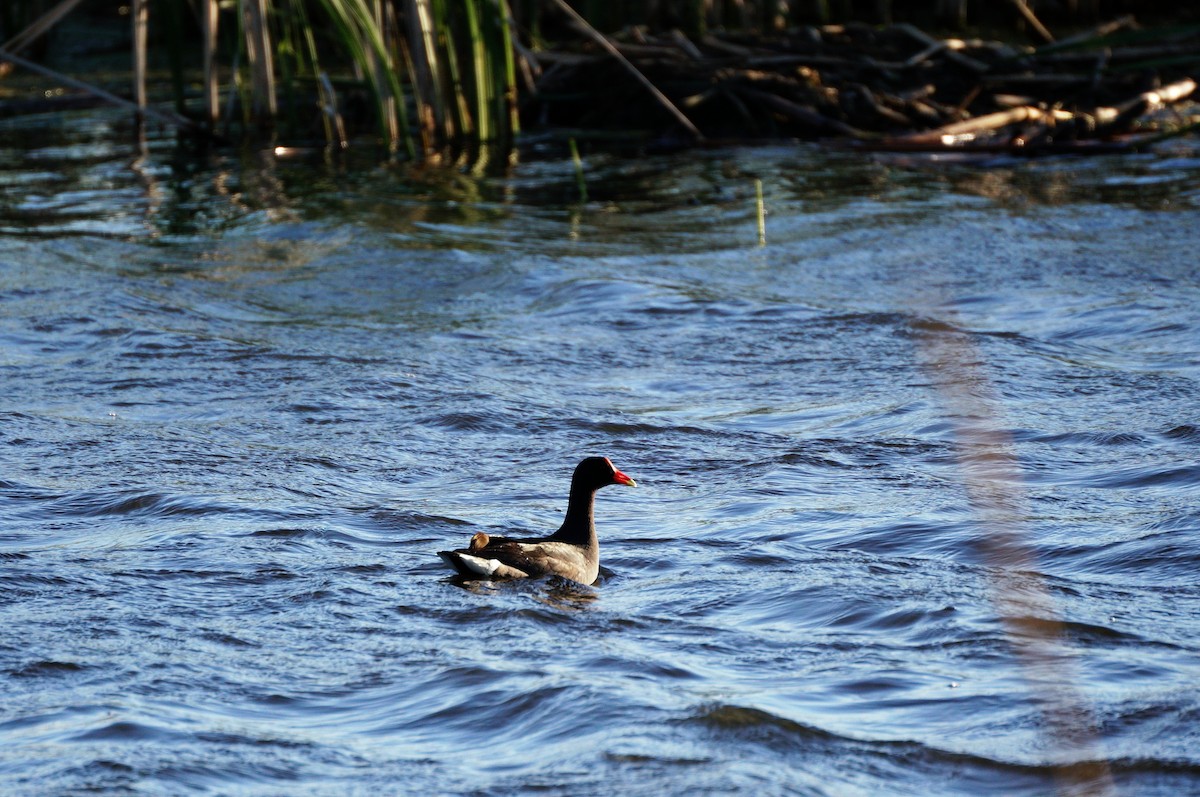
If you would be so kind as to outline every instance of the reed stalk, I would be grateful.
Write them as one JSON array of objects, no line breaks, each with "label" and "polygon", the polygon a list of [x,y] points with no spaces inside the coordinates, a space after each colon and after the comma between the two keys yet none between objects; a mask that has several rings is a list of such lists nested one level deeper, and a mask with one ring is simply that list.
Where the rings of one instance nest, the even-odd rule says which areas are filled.
[{"label": "reed stalk", "polygon": [[390,152],[395,152],[402,143],[409,157],[416,158],[416,148],[409,131],[404,93],[401,83],[401,77],[387,46],[381,18],[375,13],[376,3],[368,4],[367,0],[320,0],[322,5],[339,33],[338,41],[346,47],[353,62],[367,77],[367,85],[374,99],[380,133]]},{"label": "reed stalk", "polygon": [[445,134],[445,143],[474,137],[475,127],[468,105],[462,73],[459,66],[459,59],[453,44],[455,38],[451,25],[451,16],[447,4],[448,0],[433,0],[434,22],[443,55],[447,65],[446,78],[448,82],[442,89],[454,110],[453,123],[447,127]]},{"label": "reed stalk", "polygon": [[469,48],[473,80],[473,105],[472,110],[476,126],[476,139],[485,142],[493,139],[493,117],[490,106],[490,93],[491,83],[488,77],[488,53],[480,23],[480,0],[461,0],[466,20],[466,38]]},{"label": "reed stalk", "polygon": [[139,119],[143,116],[147,105],[146,82],[148,31],[148,18],[149,10],[147,0],[133,0],[131,13],[133,29],[133,92],[136,104],[139,109]]},{"label": "reed stalk", "polygon": [[499,62],[492,72],[496,87],[494,92],[497,102],[497,118],[508,139],[520,132],[516,75],[515,43],[512,33],[514,22],[508,0],[491,0],[496,9],[492,27],[495,32],[493,38],[492,51]]},{"label": "reed stalk", "polygon": [[568,141],[569,150],[572,158],[577,187],[579,192],[581,204],[586,204],[588,200],[588,193],[584,173],[582,161],[580,156],[575,138],[571,137]]},{"label": "reed stalk", "polygon": [[205,117],[210,129],[215,129],[219,118],[219,78],[217,66],[217,39],[219,19],[219,11],[218,0],[201,0],[200,12],[202,33],[203,61],[203,74]]},{"label": "reed stalk", "polygon": [[242,0],[241,9],[245,22],[245,39],[247,58],[251,81],[251,116],[259,125],[271,122],[277,115],[277,99],[275,93],[275,73],[273,61],[273,50],[267,26],[267,0]]},{"label": "reed stalk", "polygon": [[519,129],[516,96],[516,66],[510,9],[506,0],[409,0],[409,8],[415,10],[416,22],[409,21],[412,53],[433,54],[425,66],[418,64],[414,77],[421,103],[429,108],[429,115],[439,120],[445,143],[478,144],[510,139]]},{"label": "reed stalk", "polygon": [[[394,69],[394,60],[391,49],[388,45],[389,37],[389,27],[382,0],[373,0],[369,9],[371,16],[370,21],[378,31],[384,45],[381,52],[373,48],[368,50],[371,73],[376,81],[384,76],[385,70]],[[398,149],[400,136],[397,95],[382,89],[379,93],[381,99],[378,111],[384,131],[384,137],[388,144],[389,151],[394,152]],[[404,96],[402,92],[399,96],[400,101],[404,102]]]},{"label": "reed stalk", "polygon": [[321,107],[327,141],[331,148],[336,144],[337,149],[344,150],[348,148],[348,141],[343,120],[337,108],[337,95],[327,74],[323,72],[318,75],[321,94]]},{"label": "reed stalk", "polygon": [[765,205],[764,201],[762,180],[758,178],[755,179],[756,210],[758,241],[758,245],[763,248],[766,244],[765,223]]},{"label": "reed stalk", "polygon": [[407,38],[402,41],[413,91],[421,133],[426,149],[430,149],[439,135],[449,134],[450,114],[448,109],[452,104],[441,89],[445,82],[443,62],[437,43],[438,36],[430,0],[406,0],[404,17],[407,25]]}]

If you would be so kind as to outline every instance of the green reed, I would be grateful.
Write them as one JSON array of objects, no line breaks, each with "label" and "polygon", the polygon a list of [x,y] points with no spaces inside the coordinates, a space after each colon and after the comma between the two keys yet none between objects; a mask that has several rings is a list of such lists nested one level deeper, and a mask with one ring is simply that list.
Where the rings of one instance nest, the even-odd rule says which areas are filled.
[{"label": "green reed", "polygon": [[509,21],[511,14],[506,0],[409,0],[408,6],[427,6],[427,14],[416,14],[420,26],[419,43],[427,61],[416,68],[421,71],[428,70],[426,79],[415,83],[423,92],[417,99],[441,125],[444,137],[464,143],[482,143],[510,140],[519,130],[516,108],[515,62]]},{"label": "green reed", "polygon": [[363,81],[373,100],[373,107],[380,136],[389,150],[395,152],[402,143],[409,156],[415,156],[416,150],[409,130],[406,99],[403,87],[402,60],[390,44],[392,36],[382,0],[318,0],[334,30],[334,40],[344,58],[349,58],[356,71],[363,76]]},{"label": "green reed", "polygon": [[762,181],[759,177],[754,180],[756,203],[756,215],[758,240],[758,244],[761,248],[766,245],[766,236],[765,217],[766,215]]},{"label": "green reed", "polygon": [[588,194],[587,187],[582,160],[578,148],[575,138],[572,137],[568,139],[568,147],[572,159],[580,203],[586,205],[588,198]]},{"label": "green reed", "polygon": [[[331,120],[342,118],[331,87],[336,83],[365,90],[380,139],[389,151],[417,156],[416,132],[425,150],[508,141],[519,131],[511,11],[507,0],[240,0],[232,6],[212,0],[198,0],[198,18],[191,23],[201,29],[205,115],[211,127],[231,124],[230,111],[238,99],[245,127],[271,128],[278,122],[280,88],[286,94],[285,112],[294,127],[305,123],[296,113],[305,93],[316,94],[328,143],[342,139]],[[155,44],[164,48],[172,69],[174,96],[181,106],[187,101],[181,54],[187,52],[188,26],[182,21],[178,2],[163,0],[154,6]],[[135,49],[138,63],[145,63],[144,48]],[[410,124],[410,107],[416,110],[416,126]],[[136,78],[141,86],[147,72],[143,67]],[[20,9],[5,5],[9,18]]]}]

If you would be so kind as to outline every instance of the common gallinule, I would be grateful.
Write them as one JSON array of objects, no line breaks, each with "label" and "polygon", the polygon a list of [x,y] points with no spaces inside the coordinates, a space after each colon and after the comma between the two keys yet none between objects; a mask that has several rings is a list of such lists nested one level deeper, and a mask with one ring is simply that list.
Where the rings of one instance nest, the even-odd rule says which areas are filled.
[{"label": "common gallinule", "polygon": [[560,528],[551,536],[543,538],[520,538],[493,537],[481,532],[474,535],[468,548],[439,552],[439,556],[462,576],[473,578],[504,579],[556,575],[584,584],[591,584],[597,579],[599,568],[599,548],[593,517],[595,491],[606,486],[616,484],[636,487],[636,482],[616,468],[607,457],[589,457],[580,462],[573,473],[566,516]]}]

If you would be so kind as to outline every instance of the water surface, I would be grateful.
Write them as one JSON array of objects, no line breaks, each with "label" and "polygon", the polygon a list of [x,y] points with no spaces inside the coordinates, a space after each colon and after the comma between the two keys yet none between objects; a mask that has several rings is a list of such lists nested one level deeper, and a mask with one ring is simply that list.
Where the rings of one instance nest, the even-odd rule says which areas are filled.
[{"label": "water surface", "polygon": [[[0,156],[0,679],[0,791],[12,795],[700,794],[903,795],[1182,794],[1200,790],[1200,586],[1200,257],[1200,153],[1185,143],[1133,158],[961,165],[783,147],[645,158],[588,157],[589,204],[578,205],[569,161],[537,159],[489,176],[223,153],[199,157],[166,141],[127,147],[115,118],[96,113],[14,130]],[[596,509],[605,567],[596,586],[555,581],[454,585],[434,553],[475,533],[540,533],[558,525],[575,461],[607,454],[641,486],[601,492]],[[766,184],[768,246],[756,246],[753,178]]]}]

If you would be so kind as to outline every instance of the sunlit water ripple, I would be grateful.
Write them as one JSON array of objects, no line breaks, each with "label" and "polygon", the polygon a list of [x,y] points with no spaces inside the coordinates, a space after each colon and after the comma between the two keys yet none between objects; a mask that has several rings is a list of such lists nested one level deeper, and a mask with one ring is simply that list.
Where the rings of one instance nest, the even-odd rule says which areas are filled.
[{"label": "sunlit water ripple", "polygon": [[[1098,794],[1176,795],[1200,791],[1200,459],[1200,229],[1194,152],[1125,160],[943,167],[787,148],[633,160],[590,158],[591,204],[575,206],[569,164],[535,161],[505,177],[448,179],[260,160],[185,162],[162,141],[131,171],[129,150],[95,148],[111,131],[92,117],[24,160],[4,150],[0,315],[0,575],[0,791],[6,794],[559,794],[1043,795],[1059,787]],[[576,459],[606,453],[641,486],[601,492],[597,508],[604,564],[600,581],[453,585],[434,553],[475,533],[546,532],[556,526]],[[971,477],[970,429],[985,429],[1007,476],[984,487],[1018,508],[998,516]],[[766,181],[769,245],[756,248],[752,177]],[[1056,719],[1048,694],[1070,696],[1071,721]],[[1017,546],[1020,560],[996,558],[999,536]],[[938,359],[936,341],[951,341],[956,362]]]}]

